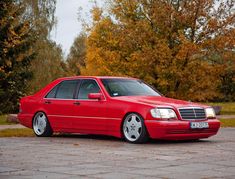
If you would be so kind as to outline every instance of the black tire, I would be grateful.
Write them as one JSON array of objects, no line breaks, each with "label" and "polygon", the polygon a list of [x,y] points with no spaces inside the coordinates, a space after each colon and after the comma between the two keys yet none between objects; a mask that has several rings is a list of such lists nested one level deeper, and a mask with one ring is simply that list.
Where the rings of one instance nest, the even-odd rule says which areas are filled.
[{"label": "black tire", "polygon": [[126,116],[125,116],[122,127],[122,132],[124,137],[127,142],[138,144],[147,142],[149,138],[149,136],[146,128],[144,122],[143,118],[138,114],[134,113],[131,113]]},{"label": "black tire", "polygon": [[53,132],[53,131],[51,127],[47,117],[45,113],[43,112],[37,112],[34,117],[33,119],[33,123],[32,127],[34,132],[36,136],[41,137],[47,137],[52,136]]}]

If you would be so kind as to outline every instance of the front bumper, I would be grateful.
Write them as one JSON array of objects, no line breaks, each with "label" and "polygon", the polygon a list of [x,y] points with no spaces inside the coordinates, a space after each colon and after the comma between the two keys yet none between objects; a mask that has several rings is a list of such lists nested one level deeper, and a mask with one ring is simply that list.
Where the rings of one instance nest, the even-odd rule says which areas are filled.
[{"label": "front bumper", "polygon": [[179,121],[181,120],[175,121],[165,121],[149,120],[145,120],[145,124],[149,134],[151,138],[155,139],[176,140],[190,140],[194,139],[207,138],[216,134],[218,131],[220,127],[220,121],[216,119],[212,119],[214,120],[207,120],[202,122],[208,122],[209,126],[209,128],[203,129],[191,129],[190,126],[190,121]]}]

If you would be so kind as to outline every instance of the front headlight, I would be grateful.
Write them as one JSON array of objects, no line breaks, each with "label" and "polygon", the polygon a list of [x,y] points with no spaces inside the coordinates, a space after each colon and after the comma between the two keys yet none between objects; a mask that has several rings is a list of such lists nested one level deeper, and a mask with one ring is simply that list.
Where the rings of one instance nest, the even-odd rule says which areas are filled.
[{"label": "front headlight", "polygon": [[173,119],[177,118],[177,117],[173,109],[165,108],[153,108],[155,109],[151,109],[150,112],[152,116],[152,117],[156,118],[167,119],[171,119],[175,118]]},{"label": "front headlight", "polygon": [[216,116],[213,108],[209,107],[211,108],[207,108],[205,109],[206,117],[209,118],[215,118]]}]

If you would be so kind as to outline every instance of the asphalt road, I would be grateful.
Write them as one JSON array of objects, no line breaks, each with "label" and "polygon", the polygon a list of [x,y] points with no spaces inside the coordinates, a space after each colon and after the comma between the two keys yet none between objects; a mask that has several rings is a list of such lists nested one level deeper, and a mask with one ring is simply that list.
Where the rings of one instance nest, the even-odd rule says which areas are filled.
[{"label": "asphalt road", "polygon": [[34,137],[28,138],[0,138],[0,179],[9,178],[63,178],[116,178],[120,179],[127,178],[190,178],[202,178],[206,179],[213,178],[235,178],[235,128],[222,128],[217,135],[208,139],[195,142],[168,142],[152,141],[146,144],[130,144],[115,138],[98,136],[84,136],[80,135],[64,136],[56,136],[49,138],[38,138]]}]

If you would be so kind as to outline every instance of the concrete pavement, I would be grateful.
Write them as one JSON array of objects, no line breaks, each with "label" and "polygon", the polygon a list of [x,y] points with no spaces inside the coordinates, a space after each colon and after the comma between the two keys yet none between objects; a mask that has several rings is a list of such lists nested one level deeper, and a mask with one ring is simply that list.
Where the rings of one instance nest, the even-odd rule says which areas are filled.
[{"label": "concrete pavement", "polygon": [[12,124],[8,125],[0,125],[0,130],[9,129],[15,129],[26,128],[26,127],[20,124]]},{"label": "concrete pavement", "polygon": [[0,179],[9,178],[60,178],[64,179],[83,178],[172,178],[208,178],[220,178],[235,179],[235,128],[222,128],[216,136],[203,140],[195,142],[172,142],[152,141],[146,144],[130,144],[115,138],[99,136],[74,135],[56,136],[49,138],[39,138],[35,137],[21,138],[0,138]]}]

